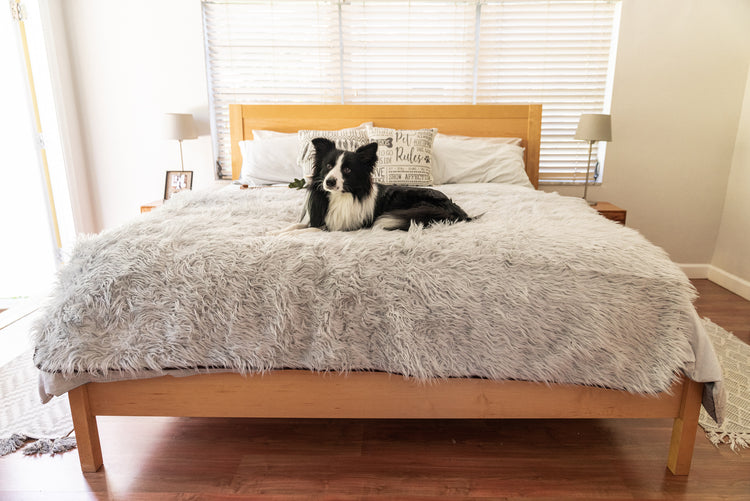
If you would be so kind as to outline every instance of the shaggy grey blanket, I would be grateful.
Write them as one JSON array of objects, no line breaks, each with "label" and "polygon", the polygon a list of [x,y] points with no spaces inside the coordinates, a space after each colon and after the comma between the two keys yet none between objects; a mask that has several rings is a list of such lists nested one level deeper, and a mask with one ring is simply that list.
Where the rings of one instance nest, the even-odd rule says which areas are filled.
[{"label": "shaggy grey blanket", "polygon": [[420,378],[462,376],[588,384],[648,393],[667,390],[680,370],[695,365],[691,342],[695,335],[694,289],[676,265],[637,232],[604,219],[581,200],[514,186],[483,184],[440,187],[471,215],[485,214],[473,222],[412,228],[408,232],[373,230],[270,236],[264,234],[296,222],[305,193],[285,188],[180,193],[161,208],[120,227],[80,240],[59,277],[59,282],[36,329],[36,363],[41,370],[71,376],[81,371],[102,374],[164,369],[227,368],[242,372],[265,371],[275,368],[304,368],[321,371],[381,370]]}]

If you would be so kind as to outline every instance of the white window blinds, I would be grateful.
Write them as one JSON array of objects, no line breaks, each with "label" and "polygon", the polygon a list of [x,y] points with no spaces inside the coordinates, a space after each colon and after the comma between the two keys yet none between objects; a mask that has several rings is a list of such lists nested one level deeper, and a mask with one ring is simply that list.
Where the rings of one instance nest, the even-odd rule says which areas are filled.
[{"label": "white window blinds", "polygon": [[219,177],[231,179],[231,149],[229,133],[229,104],[276,103],[340,103],[339,24],[338,8],[329,2],[319,1],[278,1],[235,1],[203,2],[203,13],[207,63],[212,112],[212,127]]},{"label": "white window blinds", "polygon": [[476,6],[474,2],[358,0],[352,0],[342,5],[343,85],[345,102],[362,104],[401,103],[472,103],[472,80],[475,58],[475,36]]},{"label": "white window blinds", "polygon": [[588,145],[572,139],[580,113],[607,112],[607,83],[612,71],[611,51],[617,22],[617,2],[602,0],[451,0],[332,0],[202,0],[215,146],[222,177],[231,173],[229,138],[228,103],[543,103],[540,182],[582,182],[585,175]]},{"label": "white window blinds", "polygon": [[[543,104],[542,129],[542,141],[540,151],[540,182],[582,182],[585,177],[588,154],[588,143],[572,139],[581,113],[607,113],[609,103],[605,103],[615,11],[615,3],[600,1],[520,1],[488,2],[482,6],[477,93],[477,103],[505,103],[530,102]],[[592,167],[596,161],[596,156],[592,154]]]}]

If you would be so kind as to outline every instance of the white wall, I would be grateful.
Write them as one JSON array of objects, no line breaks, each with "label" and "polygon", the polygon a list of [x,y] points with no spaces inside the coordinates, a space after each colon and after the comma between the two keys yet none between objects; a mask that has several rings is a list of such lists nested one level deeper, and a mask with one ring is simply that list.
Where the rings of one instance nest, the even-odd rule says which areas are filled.
[{"label": "white wall", "polygon": [[[744,103],[736,139],[730,174],[728,179],[725,203],[712,263],[718,270],[714,279],[720,283],[728,279],[736,282],[744,280],[745,284],[725,284],[734,288],[743,288],[742,295],[750,300],[750,74],[748,74]],[[721,276],[722,272],[732,277]]]},{"label": "white wall", "polygon": [[199,0],[128,0],[58,0],[66,33],[78,107],[84,153],[83,164],[88,166],[93,194],[92,201],[99,229],[111,227],[139,214],[139,205],[163,198],[166,170],[180,170],[178,143],[160,138],[161,115],[166,112],[193,113],[204,135],[198,139],[183,142],[185,169],[194,171],[193,189],[213,183],[212,154],[200,4]]},{"label": "white wall", "polygon": [[[592,199],[607,200],[628,209],[628,225],[636,228],[679,262],[710,264],[720,225],[750,59],[750,3],[745,0],[624,0],[612,104],[614,142],[609,144],[603,185],[589,190]],[[158,120],[162,112],[192,112],[208,127],[208,103],[199,0],[120,1],[110,0],[49,0],[60,2],[65,13],[61,21],[67,31],[86,159],[90,172],[99,227],[110,227],[134,216],[142,203],[161,198],[165,171],[178,168],[178,146],[159,139]],[[195,171],[194,187],[204,186],[213,179],[211,139],[204,137],[184,143],[187,169]],[[580,196],[582,190],[558,187],[550,189]]]},{"label": "white wall", "polygon": [[[745,0],[724,0],[717,2],[698,0],[624,0],[612,98],[613,142],[608,144],[603,185],[589,189],[589,199],[606,200],[627,209],[627,223],[665,249],[675,262],[708,264],[711,260],[720,222],[750,59],[750,3]],[[558,189],[561,193],[581,195],[582,189]]]}]

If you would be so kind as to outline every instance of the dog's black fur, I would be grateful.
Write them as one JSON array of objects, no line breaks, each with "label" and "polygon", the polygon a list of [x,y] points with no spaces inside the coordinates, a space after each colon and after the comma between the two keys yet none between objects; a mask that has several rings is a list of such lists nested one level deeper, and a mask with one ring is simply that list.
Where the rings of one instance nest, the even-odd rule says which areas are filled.
[{"label": "dog's black fur", "polygon": [[[387,229],[408,230],[412,223],[428,226],[437,222],[455,222],[472,220],[467,213],[440,191],[428,188],[387,185],[372,182],[372,177],[377,158],[377,143],[367,144],[352,152],[337,149],[332,141],[322,138],[317,138],[312,141],[316,153],[312,181],[309,187],[307,206],[310,227],[332,230],[353,230],[375,226]],[[343,210],[354,214],[342,214]]]}]

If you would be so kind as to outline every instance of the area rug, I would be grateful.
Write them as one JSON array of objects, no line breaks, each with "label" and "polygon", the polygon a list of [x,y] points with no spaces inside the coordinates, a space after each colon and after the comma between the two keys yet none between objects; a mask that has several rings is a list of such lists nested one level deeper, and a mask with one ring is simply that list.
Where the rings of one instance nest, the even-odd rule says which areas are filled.
[{"label": "area rug", "polygon": [[22,448],[24,454],[54,454],[75,448],[75,439],[70,436],[73,430],[67,394],[53,399],[46,405],[41,404],[38,389],[38,371],[33,364],[32,351],[27,351],[0,367],[0,457]]},{"label": "area rug", "polygon": [[724,383],[727,396],[727,401],[725,411],[725,420],[722,426],[718,426],[702,407],[699,422],[709,440],[716,445],[727,444],[735,451],[744,448],[750,447],[750,346],[738,338],[705,318],[704,324],[722,366]]}]

